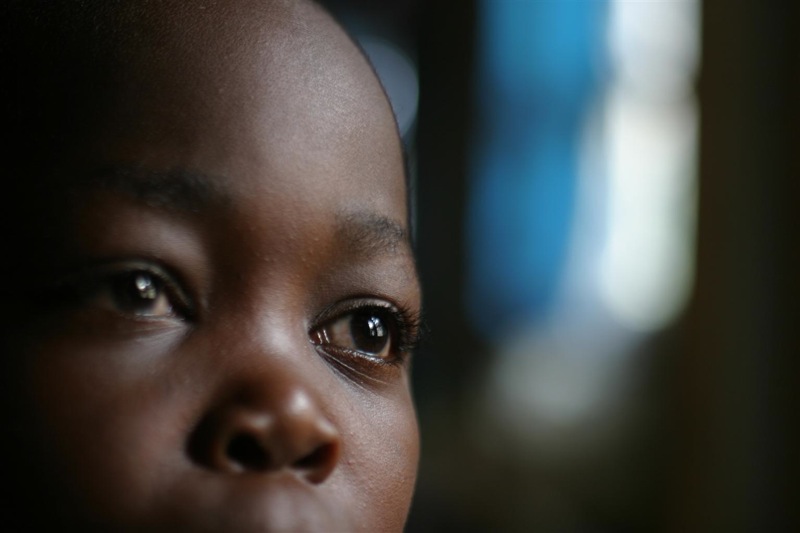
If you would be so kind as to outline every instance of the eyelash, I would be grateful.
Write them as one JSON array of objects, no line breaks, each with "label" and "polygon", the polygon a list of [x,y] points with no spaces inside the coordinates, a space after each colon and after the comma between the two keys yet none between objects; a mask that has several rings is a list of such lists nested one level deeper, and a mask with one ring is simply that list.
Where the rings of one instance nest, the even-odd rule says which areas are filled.
[{"label": "eyelash", "polygon": [[[386,302],[365,299],[351,301],[342,306],[338,305],[323,312],[309,332],[309,337],[314,345],[328,355],[343,355],[357,358],[382,366],[400,366],[406,361],[408,357],[418,346],[421,340],[423,330],[420,314],[407,308],[390,304]],[[388,333],[389,353],[387,358],[378,357],[361,350],[336,345],[332,343],[322,341],[320,336],[325,327],[336,323],[341,320],[354,317],[359,314],[363,316],[372,315],[381,319],[388,319]]]}]

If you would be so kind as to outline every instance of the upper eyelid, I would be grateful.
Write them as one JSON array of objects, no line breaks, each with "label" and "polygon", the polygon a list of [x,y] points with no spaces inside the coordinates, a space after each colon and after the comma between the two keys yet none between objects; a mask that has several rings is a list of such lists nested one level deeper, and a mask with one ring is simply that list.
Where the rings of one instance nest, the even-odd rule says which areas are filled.
[{"label": "upper eyelid", "polygon": [[401,313],[401,308],[393,303],[380,297],[370,296],[357,296],[344,299],[327,307],[315,317],[312,323],[311,330],[319,327],[331,321],[345,316],[350,313],[361,310],[373,308],[387,311],[393,313]]},{"label": "upper eyelid", "polygon": [[58,277],[52,285],[56,287],[79,287],[82,285],[91,284],[104,281],[117,275],[140,271],[147,272],[171,284],[173,277],[169,271],[156,264],[144,261],[110,261],[99,264],[88,266],[83,266]]}]

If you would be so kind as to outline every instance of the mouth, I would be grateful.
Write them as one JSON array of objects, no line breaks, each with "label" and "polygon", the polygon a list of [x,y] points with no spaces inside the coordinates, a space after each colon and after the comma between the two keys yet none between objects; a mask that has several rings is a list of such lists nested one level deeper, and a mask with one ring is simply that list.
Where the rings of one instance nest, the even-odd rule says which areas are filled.
[{"label": "mouth", "polygon": [[157,526],[166,525],[165,531],[190,531],[243,533],[250,532],[305,531],[309,532],[354,531],[359,529],[355,519],[359,503],[341,497],[341,491],[329,486],[312,486],[290,473],[276,473],[272,475],[261,474],[232,476],[233,480],[207,479],[205,483],[195,483],[183,490],[176,491],[159,504],[163,512],[158,514],[163,518]]}]

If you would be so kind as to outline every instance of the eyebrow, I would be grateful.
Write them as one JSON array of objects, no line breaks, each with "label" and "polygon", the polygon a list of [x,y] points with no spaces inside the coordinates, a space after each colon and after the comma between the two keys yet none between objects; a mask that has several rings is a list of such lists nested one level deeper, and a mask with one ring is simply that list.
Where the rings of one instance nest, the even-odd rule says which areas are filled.
[{"label": "eyebrow", "polygon": [[148,206],[190,212],[198,212],[212,204],[224,204],[229,202],[230,198],[220,186],[220,179],[212,176],[183,168],[173,168],[165,171],[149,169],[143,167],[130,165],[116,165],[103,167],[80,182],[79,186],[128,194]]},{"label": "eyebrow", "polygon": [[[180,167],[161,171],[134,165],[114,165],[101,168],[80,182],[79,186],[112,191],[130,195],[147,206],[197,213],[210,206],[230,203],[230,197],[220,184],[223,180],[217,177]],[[374,255],[382,253],[396,254],[400,252],[413,256],[413,250],[409,231],[399,222],[389,217],[371,211],[349,211],[336,214],[335,238],[349,251]]]},{"label": "eyebrow", "polygon": [[411,244],[408,231],[398,222],[386,216],[371,212],[360,211],[340,214],[337,218],[335,230],[337,241],[343,243],[347,250],[357,253],[377,254],[382,253],[396,254],[400,252],[411,254]]}]

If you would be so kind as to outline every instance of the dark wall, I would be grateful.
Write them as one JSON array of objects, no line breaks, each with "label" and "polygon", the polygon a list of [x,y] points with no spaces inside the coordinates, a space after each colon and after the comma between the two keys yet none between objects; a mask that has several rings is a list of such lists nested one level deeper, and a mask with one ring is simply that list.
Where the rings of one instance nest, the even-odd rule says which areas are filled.
[{"label": "dark wall", "polygon": [[677,467],[672,503],[675,530],[776,531],[798,525],[798,420],[800,373],[797,299],[799,274],[798,255],[800,152],[800,25],[797,4],[704,2],[703,68],[700,89],[702,119],[701,138],[701,189],[698,248],[698,278],[695,298],[686,325],[686,343],[676,381],[678,430]]}]

